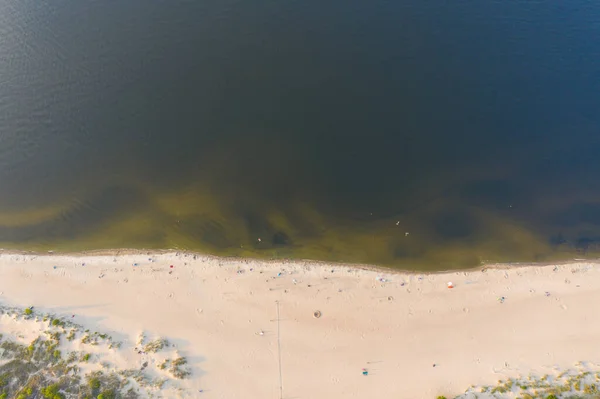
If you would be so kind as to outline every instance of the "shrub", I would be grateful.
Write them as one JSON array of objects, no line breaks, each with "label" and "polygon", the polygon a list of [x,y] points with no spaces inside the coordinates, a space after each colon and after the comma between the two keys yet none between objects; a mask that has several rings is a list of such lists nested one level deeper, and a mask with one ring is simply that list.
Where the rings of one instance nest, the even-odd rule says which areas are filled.
[{"label": "shrub", "polygon": [[26,399],[33,394],[33,389],[30,387],[26,387],[17,395],[16,399]]},{"label": "shrub", "polygon": [[95,390],[99,389],[101,384],[99,379],[94,377],[95,378],[91,378],[88,383],[89,387],[93,390]]},{"label": "shrub", "polygon": [[187,363],[187,362],[186,358],[182,357],[180,357],[172,361],[171,366],[170,372],[174,377],[179,379],[183,379],[189,376],[191,373],[183,368]]},{"label": "shrub", "polygon": [[113,391],[108,390],[101,393],[97,396],[97,399],[115,399],[116,397]]},{"label": "shrub", "polygon": [[146,352],[152,352],[154,353],[159,351],[164,348],[164,347],[169,345],[169,342],[165,339],[158,339],[156,340],[151,342],[147,344],[143,347],[143,351]]},{"label": "shrub", "polygon": [[26,316],[27,314],[28,316],[33,314],[33,310],[30,308],[26,308],[24,312]]},{"label": "shrub", "polygon": [[90,360],[90,355],[91,354],[87,353],[86,354],[82,356],[82,361],[87,362],[88,362],[89,358]]},{"label": "shrub", "polygon": [[173,365],[176,366],[181,366],[187,364],[187,359],[183,357],[179,357],[173,361]]},{"label": "shrub", "polygon": [[0,395],[0,399],[6,399],[8,395],[9,394],[5,392],[1,394]]},{"label": "shrub", "polygon": [[41,389],[41,393],[45,399],[60,399],[64,397],[64,395],[60,394],[59,391],[59,385],[57,384],[53,384]]},{"label": "shrub", "polygon": [[584,386],[584,390],[583,390],[585,394],[590,395],[599,394],[597,386],[592,384],[587,384]]},{"label": "shrub", "polygon": [[56,326],[60,325],[60,320],[58,319],[53,319],[51,323],[53,325],[51,326]]},{"label": "shrub", "polygon": [[491,391],[492,394],[497,393],[505,393],[507,392],[507,388],[501,385],[501,386],[494,387]]},{"label": "shrub", "polygon": [[558,399],[558,397],[556,395],[552,394],[550,395],[549,395],[545,398],[548,399]]},{"label": "shrub", "polygon": [[54,358],[56,359],[60,359],[61,357],[61,351],[57,349],[58,350],[54,350],[53,355]]},{"label": "shrub", "polygon": [[444,396],[438,396],[437,399],[448,399]]}]

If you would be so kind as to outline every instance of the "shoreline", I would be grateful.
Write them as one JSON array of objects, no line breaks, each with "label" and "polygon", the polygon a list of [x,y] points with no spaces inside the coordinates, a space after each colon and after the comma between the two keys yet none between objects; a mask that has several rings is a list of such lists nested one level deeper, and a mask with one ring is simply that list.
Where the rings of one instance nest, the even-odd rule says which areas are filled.
[{"label": "shoreline", "polygon": [[278,259],[270,258],[246,258],[242,257],[213,255],[189,250],[171,249],[148,249],[140,248],[104,249],[68,252],[61,252],[49,250],[45,252],[8,249],[0,248],[0,255],[27,255],[39,257],[50,256],[64,256],[78,258],[86,257],[139,255],[144,256],[154,256],[170,254],[181,254],[185,256],[194,256],[211,260],[233,262],[256,262],[276,265],[280,263],[305,266],[309,264],[313,266],[354,268],[360,270],[368,270],[389,273],[432,275],[459,272],[474,272],[483,270],[530,267],[542,267],[560,265],[575,265],[583,263],[600,264],[600,258],[575,258],[567,260],[536,262],[511,262],[505,263],[497,262],[483,263],[477,266],[468,268],[437,270],[416,270],[402,269],[390,266],[371,264],[339,262],[304,259],[282,258]]},{"label": "shoreline", "polygon": [[[41,312],[53,313],[96,331],[101,331],[133,343],[140,334],[169,339],[188,357],[192,375],[188,383],[192,393],[181,397],[198,397],[194,390],[203,389],[202,398],[257,398],[279,396],[279,366],[282,370],[284,396],[320,399],[374,397],[434,398],[440,395],[455,397],[473,385],[487,385],[519,375],[546,374],[573,367],[579,361],[597,364],[600,356],[594,340],[600,333],[600,323],[589,314],[589,304],[600,301],[600,262],[583,261],[528,265],[500,264],[466,271],[414,272],[326,263],[213,257],[184,252],[131,251],[121,250],[70,254],[0,253],[0,306],[34,307]],[[369,376],[360,374],[364,367]],[[130,366],[140,366],[132,359]]]}]

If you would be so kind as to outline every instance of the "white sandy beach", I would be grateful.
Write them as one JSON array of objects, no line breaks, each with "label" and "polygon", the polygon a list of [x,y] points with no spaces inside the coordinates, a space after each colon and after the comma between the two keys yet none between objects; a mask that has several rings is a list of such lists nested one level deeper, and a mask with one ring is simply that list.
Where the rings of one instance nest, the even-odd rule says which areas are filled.
[{"label": "white sandy beach", "polygon": [[[546,374],[555,369],[571,368],[578,361],[597,362],[600,358],[597,338],[600,334],[600,321],[595,315],[595,305],[600,302],[600,264],[585,263],[507,268],[433,274],[387,273],[347,266],[329,266],[307,262],[283,263],[222,259],[174,253],[148,255],[143,253],[114,256],[79,256],[0,254],[0,305],[28,307],[61,315],[87,327],[133,342],[140,333],[169,338],[188,359],[193,373],[179,397],[264,399],[280,397],[280,370],[284,398],[330,399],[343,398],[429,398],[458,395],[473,384],[490,384],[507,377],[533,373]],[[130,355],[122,357],[134,363],[140,360]],[[454,282],[454,289],[447,288],[447,281]],[[321,311],[321,318],[314,318],[314,311]],[[281,315],[277,322],[277,306]]]}]

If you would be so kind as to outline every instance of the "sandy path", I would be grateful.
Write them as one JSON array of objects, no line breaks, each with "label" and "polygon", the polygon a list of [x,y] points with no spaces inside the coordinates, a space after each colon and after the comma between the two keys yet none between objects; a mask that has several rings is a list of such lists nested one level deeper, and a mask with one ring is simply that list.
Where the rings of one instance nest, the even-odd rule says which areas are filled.
[{"label": "sandy path", "polygon": [[[256,261],[234,261],[174,254],[141,255],[65,257],[0,254],[0,302],[75,316],[73,321],[134,340],[142,330],[172,338],[187,355],[195,372],[189,388],[205,398],[279,398],[279,374],[277,320],[277,300],[280,308],[281,372],[284,398],[330,399],[337,398],[432,398],[439,394],[458,394],[472,384],[492,383],[502,378],[532,372],[547,373],[553,367],[570,368],[576,361],[598,361],[600,350],[596,343],[600,330],[600,321],[594,316],[593,305],[600,302],[600,265],[582,264],[518,268],[430,275],[390,274],[340,266],[328,267],[306,263],[263,263]],[[450,279],[456,286],[452,290],[445,286]],[[323,312],[321,318],[312,317],[315,310]],[[368,368],[369,376],[362,376],[362,368]]]}]

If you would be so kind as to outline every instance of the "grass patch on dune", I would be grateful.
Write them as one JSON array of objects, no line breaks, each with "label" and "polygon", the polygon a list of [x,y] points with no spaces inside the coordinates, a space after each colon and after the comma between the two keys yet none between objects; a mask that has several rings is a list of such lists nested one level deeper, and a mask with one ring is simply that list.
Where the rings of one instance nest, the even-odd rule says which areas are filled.
[{"label": "grass patch on dune", "polygon": [[167,346],[169,346],[169,342],[165,339],[160,338],[158,339],[153,341],[143,346],[143,351],[149,353],[155,353]]},{"label": "grass patch on dune", "polygon": [[[544,375],[540,377],[532,375],[504,380],[499,380],[497,384],[490,386],[472,386],[462,394],[452,397],[456,399],[600,399],[600,372],[594,372],[578,364],[577,369],[565,370],[554,375]],[[445,396],[438,396],[437,399],[445,399]]]},{"label": "grass patch on dune", "polygon": [[[5,338],[0,333],[0,399],[135,399],[141,397],[162,397],[152,393],[163,388],[167,383],[174,384],[176,380],[189,377],[190,373],[185,357],[177,357],[172,361],[168,361],[169,378],[157,378],[148,373],[148,361],[139,369],[119,370],[112,364],[103,360],[102,354],[120,349],[122,343],[115,340],[108,334],[91,331],[67,320],[63,320],[52,315],[39,315],[31,308],[24,309],[0,307],[0,316],[6,316],[20,320],[24,323],[40,323],[45,330],[28,344]],[[170,345],[166,339],[160,338],[146,344],[142,347],[147,357],[167,349]],[[96,348],[93,356],[87,351],[65,350],[70,344],[80,348]],[[161,353],[158,360],[153,362],[156,371],[163,371],[159,364],[166,354]],[[82,367],[94,370],[82,374]]]}]

